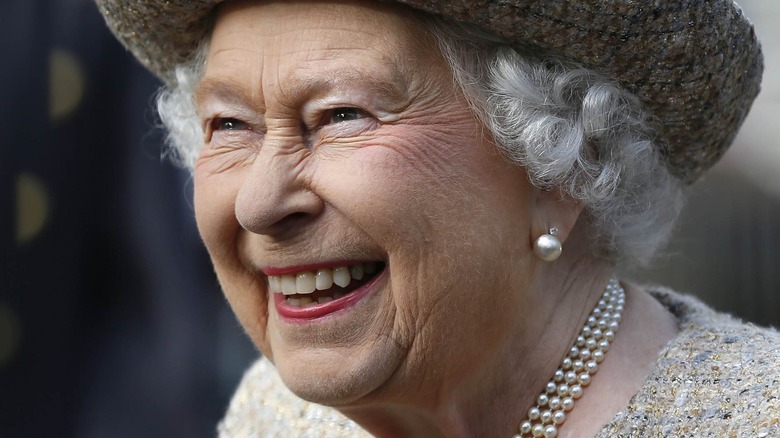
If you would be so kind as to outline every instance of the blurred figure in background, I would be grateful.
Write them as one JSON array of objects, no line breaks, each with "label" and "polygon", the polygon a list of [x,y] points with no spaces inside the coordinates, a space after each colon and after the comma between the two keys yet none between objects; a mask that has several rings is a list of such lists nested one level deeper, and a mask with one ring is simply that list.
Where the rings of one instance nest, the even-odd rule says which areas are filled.
[{"label": "blurred figure in background", "polygon": [[119,437],[211,436],[242,371],[256,354],[227,309],[195,229],[187,173],[161,162],[161,137],[149,99],[160,83],[130,58],[110,34],[92,2],[71,0],[3,2],[1,17],[8,19],[1,31],[5,55],[2,84],[3,138],[0,150],[2,166],[3,254],[0,281],[0,437],[40,436]]}]

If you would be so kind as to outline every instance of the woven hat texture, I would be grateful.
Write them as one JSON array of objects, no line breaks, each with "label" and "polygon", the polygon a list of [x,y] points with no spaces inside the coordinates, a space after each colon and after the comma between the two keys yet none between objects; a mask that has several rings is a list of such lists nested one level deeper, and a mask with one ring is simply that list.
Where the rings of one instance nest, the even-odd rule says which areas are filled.
[{"label": "woven hat texture", "polygon": [[[672,173],[688,183],[693,182],[721,157],[733,140],[759,90],[763,66],[761,49],[753,28],[738,6],[731,0],[397,0],[412,7],[456,20],[479,25],[513,44],[561,56],[616,80],[621,86],[637,95],[658,121],[658,143]],[[96,0],[109,26],[121,42],[148,68],[167,83],[174,84],[174,65],[188,60],[206,31],[212,10],[221,0]]]}]

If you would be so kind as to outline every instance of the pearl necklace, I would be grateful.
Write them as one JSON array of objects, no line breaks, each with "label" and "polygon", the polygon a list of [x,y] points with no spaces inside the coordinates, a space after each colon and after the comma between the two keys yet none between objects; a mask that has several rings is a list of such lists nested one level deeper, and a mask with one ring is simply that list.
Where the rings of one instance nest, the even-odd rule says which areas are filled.
[{"label": "pearl necklace", "polygon": [[519,426],[519,433],[513,438],[521,438],[529,436],[551,438],[557,437],[558,429],[566,418],[566,413],[572,410],[575,403],[583,394],[583,388],[588,386],[615,337],[625,304],[625,293],[617,279],[611,278],[597,305],[589,316],[576,341],[543,391],[537,398],[536,405],[529,409],[527,419]]}]

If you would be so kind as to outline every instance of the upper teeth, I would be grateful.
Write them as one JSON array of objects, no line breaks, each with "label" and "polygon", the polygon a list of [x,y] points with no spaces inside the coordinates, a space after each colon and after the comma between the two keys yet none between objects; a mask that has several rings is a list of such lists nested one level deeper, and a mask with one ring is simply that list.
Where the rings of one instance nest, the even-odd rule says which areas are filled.
[{"label": "upper teeth", "polygon": [[352,279],[361,280],[365,274],[373,274],[377,268],[377,264],[372,262],[332,268],[323,268],[316,271],[304,271],[293,274],[289,274],[278,276],[268,276],[269,286],[270,293],[283,293],[284,295],[305,294],[310,294],[317,290],[326,290],[331,288],[335,284],[340,287],[344,287],[348,286]]}]

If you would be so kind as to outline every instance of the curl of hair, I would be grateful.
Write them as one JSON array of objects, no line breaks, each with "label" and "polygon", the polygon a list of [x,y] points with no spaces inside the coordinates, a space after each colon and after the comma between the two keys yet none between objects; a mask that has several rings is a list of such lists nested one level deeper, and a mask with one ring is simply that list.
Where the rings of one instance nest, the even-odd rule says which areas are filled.
[{"label": "curl of hair", "polygon": [[571,198],[583,202],[591,224],[590,231],[596,254],[624,266],[647,265],[668,240],[683,203],[682,183],[667,170],[654,139],[653,120],[643,109],[638,98],[597,73],[556,58],[539,56],[531,51],[523,53],[472,26],[434,19],[431,27],[443,55],[450,65],[455,80],[505,156],[526,169],[533,184],[542,188],[557,187]]},{"label": "curl of hair", "polygon": [[[646,265],[666,243],[682,205],[682,183],[669,173],[655,144],[651,117],[643,110],[638,98],[597,73],[556,58],[522,52],[472,26],[431,18],[423,21],[432,32],[457,84],[463,91],[472,109],[489,131],[497,146],[508,159],[526,169],[532,183],[541,188],[559,187],[561,191],[585,205],[595,254],[623,266]],[[194,101],[194,87],[202,76],[208,43],[201,43],[195,59],[176,68],[177,85],[160,91],[157,98],[157,106],[162,122],[168,131],[167,142],[175,161],[192,169],[204,139]]]},{"label": "curl of hair", "polygon": [[204,40],[199,46],[193,59],[187,63],[178,65],[175,70],[176,86],[161,88],[156,97],[157,111],[163,126],[167,132],[165,141],[167,147],[163,155],[168,157],[175,163],[191,170],[194,168],[195,161],[204,142],[204,136],[194,97],[195,88],[203,75],[208,49],[208,40]]}]

